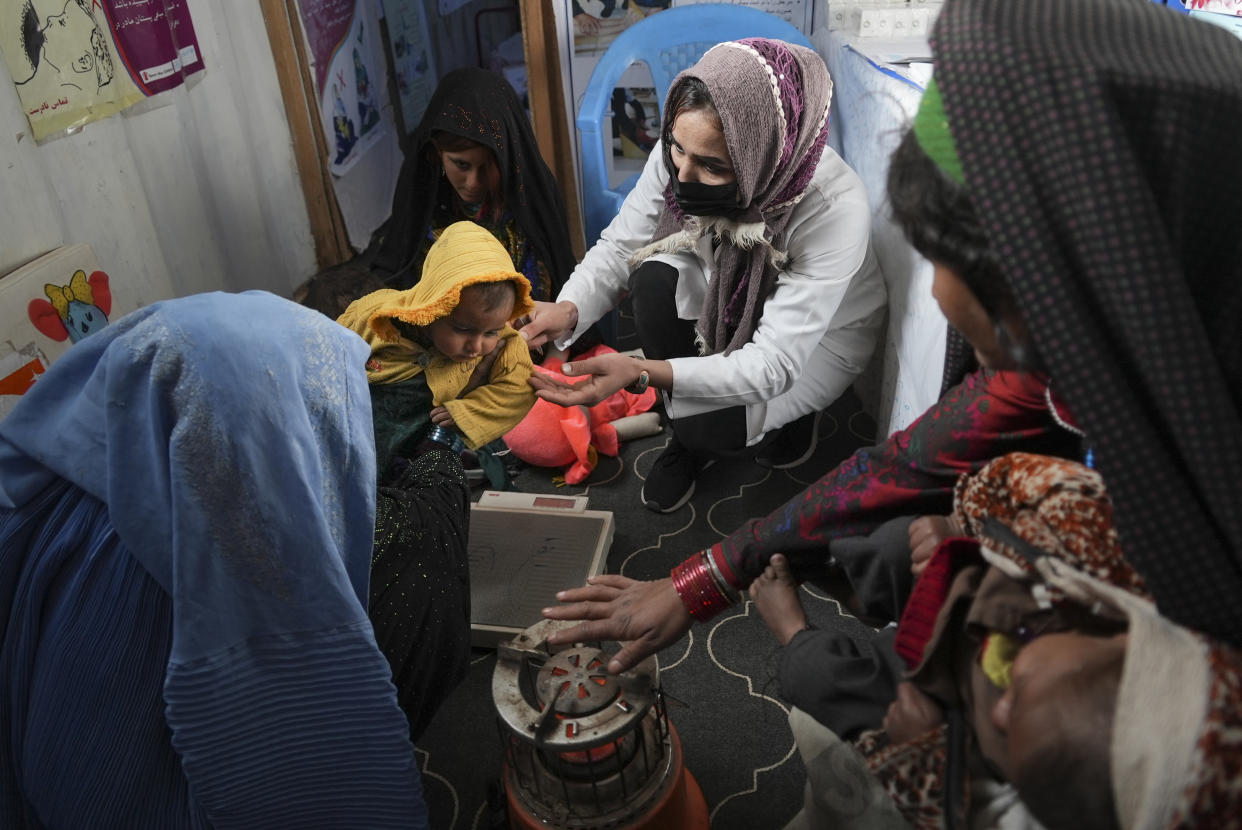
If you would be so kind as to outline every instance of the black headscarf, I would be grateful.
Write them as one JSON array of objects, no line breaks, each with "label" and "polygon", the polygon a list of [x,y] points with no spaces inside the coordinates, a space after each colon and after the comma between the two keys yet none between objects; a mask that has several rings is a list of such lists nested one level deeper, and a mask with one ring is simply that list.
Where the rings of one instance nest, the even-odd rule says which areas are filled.
[{"label": "black headscarf", "polygon": [[1097,464],[1112,494],[1124,553],[1145,578],[1163,612],[1176,621],[1233,643],[1242,643],[1242,232],[1242,167],[1231,155],[1242,139],[1242,43],[1224,31],[1139,0],[949,0],[932,38],[936,76],[972,200],[1059,397],[1067,403],[1095,448]]},{"label": "black headscarf", "polygon": [[433,212],[443,196],[450,199],[451,188],[442,174],[442,167],[430,138],[436,130],[467,138],[491,149],[498,162],[506,209],[512,214],[537,257],[549,271],[552,296],[538,298],[553,301],[576,263],[569,241],[567,215],[557,182],[541,157],[529,120],[511,85],[496,74],[477,68],[463,68],[448,73],[440,82],[417,128],[407,141],[387,231],[372,266],[395,287],[408,287],[418,280]]}]

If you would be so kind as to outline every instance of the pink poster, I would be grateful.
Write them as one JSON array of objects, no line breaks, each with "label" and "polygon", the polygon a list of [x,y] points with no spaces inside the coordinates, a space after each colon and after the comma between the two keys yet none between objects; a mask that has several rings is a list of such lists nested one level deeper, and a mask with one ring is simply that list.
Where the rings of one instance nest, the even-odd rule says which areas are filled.
[{"label": "pink poster", "polygon": [[315,71],[316,89],[323,94],[329,68],[336,54],[344,44],[355,15],[356,0],[299,0],[299,7]]},{"label": "pink poster", "polygon": [[331,146],[329,168],[334,175],[344,175],[386,132],[380,108],[385,93],[385,71],[377,21],[373,5],[352,0],[299,0],[299,9],[310,52],[324,132]]},{"label": "pink poster", "polygon": [[185,77],[204,69],[201,54],[185,0],[102,0],[122,61],[133,82],[148,96],[180,85]]}]

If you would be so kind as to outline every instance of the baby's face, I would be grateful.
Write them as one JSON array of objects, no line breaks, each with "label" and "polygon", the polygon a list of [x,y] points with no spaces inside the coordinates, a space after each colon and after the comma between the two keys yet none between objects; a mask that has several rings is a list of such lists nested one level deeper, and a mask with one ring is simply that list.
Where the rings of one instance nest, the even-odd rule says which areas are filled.
[{"label": "baby's face", "polygon": [[[1126,634],[1100,637],[1071,633],[1042,635],[1021,649],[1013,662],[1011,683],[983,718],[975,718],[981,751],[1011,780],[1016,780],[1024,763],[1041,749],[1053,743],[1096,738],[1081,727],[1083,718],[1075,716],[1092,705],[1081,696],[1096,694],[1096,680],[1105,672],[1114,671],[1126,649]],[[1114,688],[1108,684],[1099,684],[1104,688]]]},{"label": "baby's face", "polygon": [[510,299],[489,310],[478,292],[467,288],[462,291],[460,301],[451,314],[433,321],[427,328],[435,348],[452,361],[462,363],[471,361],[491,352],[496,345],[499,335],[513,312],[514,301]]}]

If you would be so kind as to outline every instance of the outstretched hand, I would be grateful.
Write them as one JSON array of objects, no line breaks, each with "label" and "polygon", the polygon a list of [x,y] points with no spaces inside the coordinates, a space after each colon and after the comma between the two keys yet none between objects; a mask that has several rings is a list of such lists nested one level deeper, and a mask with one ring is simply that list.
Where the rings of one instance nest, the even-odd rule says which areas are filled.
[{"label": "outstretched hand", "polygon": [[595,405],[614,393],[638,380],[642,369],[640,363],[628,356],[617,353],[612,353],[566,363],[561,367],[561,373],[569,377],[584,377],[579,382],[572,383],[538,373],[532,374],[529,380],[538,397],[562,406]]},{"label": "outstretched hand", "polygon": [[589,577],[585,586],[558,592],[557,599],[569,604],[542,609],[543,616],[549,619],[583,621],[580,625],[556,632],[548,638],[551,644],[609,640],[621,642],[623,647],[609,662],[607,669],[614,674],[626,671],[648,656],[677,641],[690,629],[693,620],[669,578],[653,581],[638,581],[614,573]]}]

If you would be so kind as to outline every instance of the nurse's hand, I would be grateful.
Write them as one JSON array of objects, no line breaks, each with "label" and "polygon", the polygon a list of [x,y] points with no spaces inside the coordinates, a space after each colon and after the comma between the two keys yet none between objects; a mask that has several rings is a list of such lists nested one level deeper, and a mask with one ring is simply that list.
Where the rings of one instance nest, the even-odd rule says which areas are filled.
[{"label": "nurse's hand", "polygon": [[552,645],[588,641],[619,641],[624,646],[609,662],[607,670],[615,674],[628,670],[650,655],[677,641],[690,629],[693,619],[669,578],[652,581],[638,581],[616,574],[606,574],[588,578],[586,586],[557,592],[557,600],[569,604],[542,609],[543,617],[560,620],[586,620],[582,624],[556,632],[547,639]]},{"label": "nurse's hand", "polygon": [[541,302],[536,301],[534,310],[529,314],[514,321],[513,325],[527,342],[529,348],[536,349],[551,341],[559,340],[573,333],[578,324],[578,310],[574,303],[567,301],[556,303]]},{"label": "nurse's hand", "polygon": [[539,398],[567,407],[579,405],[592,406],[602,401],[615,392],[638,381],[646,363],[626,355],[612,353],[562,364],[561,373],[567,376],[583,378],[575,382],[568,382],[537,373],[530,375],[529,382]]}]

